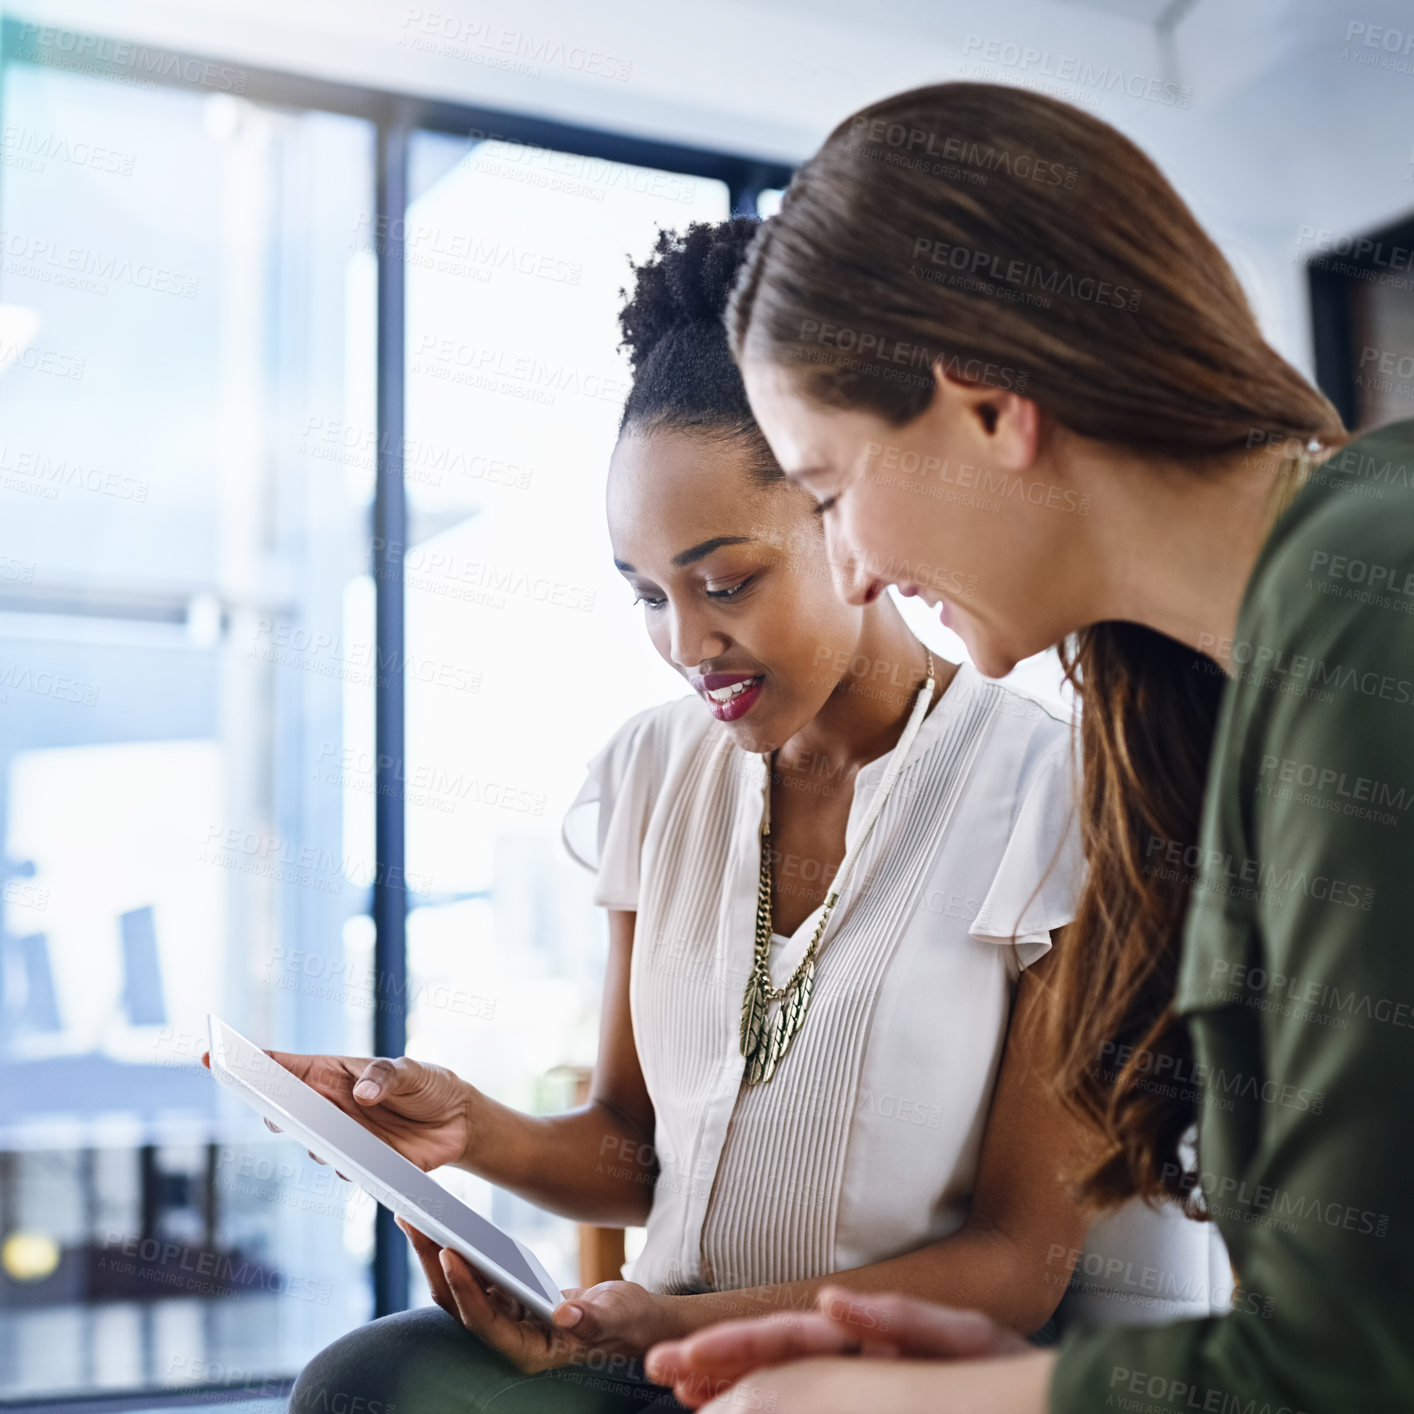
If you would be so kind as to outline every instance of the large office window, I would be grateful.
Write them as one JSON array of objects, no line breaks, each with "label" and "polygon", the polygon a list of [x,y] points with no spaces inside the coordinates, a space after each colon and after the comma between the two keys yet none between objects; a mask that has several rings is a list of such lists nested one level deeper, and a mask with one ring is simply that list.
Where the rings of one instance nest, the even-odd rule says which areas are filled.
[{"label": "large office window", "polygon": [[199,1064],[208,1009],[291,1049],[367,1048],[371,1011],[301,966],[311,939],[338,939],[366,907],[375,862],[369,837],[347,831],[335,766],[342,753],[371,747],[366,481],[324,454],[326,425],[365,418],[373,386],[372,271],[348,233],[371,199],[372,129],[355,118],[272,110],[228,94],[134,87],[60,69],[14,64],[5,69],[0,270],[0,712],[0,1387],[7,1397],[228,1382],[293,1370],[317,1346],[367,1314],[371,1212],[246,1112],[223,1105]]},{"label": "large office window", "polygon": [[[533,1110],[565,1103],[564,1067],[592,1059],[604,936],[583,876],[557,850],[558,819],[590,756],[628,711],[679,690],[652,652],[609,560],[601,497],[628,369],[616,350],[618,293],[658,228],[752,208],[755,190],[785,181],[783,169],[202,61],[90,44],[6,21],[0,188],[0,1368],[5,1399],[218,1387],[267,1393],[326,1342],[405,1290],[406,1250],[362,1198],[216,1091],[199,1064],[208,1010],[274,1047],[368,1053],[375,1036],[452,1066],[502,1100]],[[575,1279],[571,1229],[498,1194],[491,1216],[534,1242],[566,1285]],[[388,702],[406,707],[406,748],[389,754]],[[405,544],[378,537],[406,500]],[[386,613],[390,581],[406,589],[406,618]],[[489,1207],[484,1185],[452,1184]]]}]

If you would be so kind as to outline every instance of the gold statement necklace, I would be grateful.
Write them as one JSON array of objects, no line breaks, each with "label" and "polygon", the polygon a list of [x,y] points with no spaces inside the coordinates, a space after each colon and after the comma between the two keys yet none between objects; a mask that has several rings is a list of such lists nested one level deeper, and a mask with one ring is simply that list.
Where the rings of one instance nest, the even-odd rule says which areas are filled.
[{"label": "gold statement necklace", "polygon": [[[896,780],[931,703],[935,685],[934,662],[927,648],[926,680],[917,695],[912,711],[853,845],[849,847],[827,893],[823,911],[803,959],[783,987],[772,987],[769,964],[772,935],[772,875],[770,859],[770,802],[773,753],[766,758],[767,776],[760,839],[760,864],[753,964],[744,995],[740,1028],[740,1050],[746,1061],[746,1078],[751,1086],[770,1081],[804,1022],[812,994],[816,957],[830,918]],[[768,1014],[775,1003],[780,1005],[773,1018]]]}]

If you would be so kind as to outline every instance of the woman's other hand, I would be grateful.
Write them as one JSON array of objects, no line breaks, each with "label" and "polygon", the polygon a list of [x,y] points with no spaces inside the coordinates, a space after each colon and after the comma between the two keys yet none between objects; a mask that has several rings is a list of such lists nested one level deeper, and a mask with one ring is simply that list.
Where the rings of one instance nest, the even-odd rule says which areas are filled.
[{"label": "woman's other hand", "polygon": [[549,1325],[510,1294],[477,1274],[455,1250],[444,1248],[398,1218],[422,1266],[435,1302],[468,1330],[527,1374],[567,1365],[594,1365],[597,1357],[639,1358],[650,1345],[677,1336],[681,1330],[671,1298],[657,1296],[635,1283],[620,1281],[601,1283],[587,1290],[567,1289],[565,1303],[556,1309],[554,1325]]}]

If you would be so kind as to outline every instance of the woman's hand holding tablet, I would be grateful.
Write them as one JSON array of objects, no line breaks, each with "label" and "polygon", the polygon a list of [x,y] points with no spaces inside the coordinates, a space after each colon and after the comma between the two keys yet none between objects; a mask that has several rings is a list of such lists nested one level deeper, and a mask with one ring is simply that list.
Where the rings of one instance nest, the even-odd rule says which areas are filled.
[{"label": "woman's hand holding tablet", "polygon": [[268,1050],[272,1059],[342,1109],[425,1172],[464,1159],[470,1142],[469,1112],[473,1089],[448,1069],[403,1057],[394,1060],[290,1053]]},{"label": "woman's hand holding tablet", "polygon": [[[268,1051],[264,1053],[426,1172],[464,1159],[470,1139],[469,1107],[475,1091],[448,1069],[403,1057],[396,1060]],[[277,1134],[281,1129],[266,1118],[265,1125]],[[326,1161],[311,1151],[310,1157],[322,1164]],[[209,1069],[209,1054],[202,1057]]]},{"label": "woman's hand holding tablet", "polygon": [[442,1247],[402,1219],[397,1219],[422,1265],[434,1301],[450,1316],[526,1374],[573,1364],[592,1364],[599,1353],[640,1359],[649,1346],[685,1335],[674,1298],[653,1294],[639,1284],[626,1281],[607,1281],[587,1289],[565,1288],[565,1304],[556,1310],[551,1327],[535,1317],[503,1289],[485,1280],[454,1250]]}]

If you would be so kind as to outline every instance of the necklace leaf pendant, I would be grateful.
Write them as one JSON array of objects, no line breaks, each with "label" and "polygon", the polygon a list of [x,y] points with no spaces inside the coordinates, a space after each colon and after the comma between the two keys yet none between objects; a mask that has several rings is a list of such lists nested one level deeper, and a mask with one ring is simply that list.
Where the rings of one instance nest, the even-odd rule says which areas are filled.
[{"label": "necklace leaf pendant", "polygon": [[758,985],[754,983],[749,987],[748,1002],[754,992],[760,1003],[760,1019],[756,1024],[756,1043],[749,1052],[745,1047],[745,1010],[743,1025],[743,1054],[747,1056],[747,1082],[752,1086],[770,1081],[803,1025],[813,991],[814,959],[808,957],[799,977],[788,989],[775,1016],[768,1022],[764,1020],[767,1002]]},{"label": "necklace leaf pendant", "polygon": [[752,1084],[768,1082],[772,1077],[786,1046],[786,1009],[783,1005],[776,1013],[763,1038],[763,1044],[754,1057],[749,1077]]},{"label": "necklace leaf pendant", "polygon": [[760,1048],[769,1006],[758,975],[753,972],[748,982],[742,1009],[740,1028],[740,1049],[743,1056],[750,1060]]},{"label": "necklace leaf pendant", "polygon": [[807,961],[799,979],[783,1003],[783,1012],[787,1017],[787,1046],[801,1028],[812,996],[815,965],[814,958],[810,957]]}]

